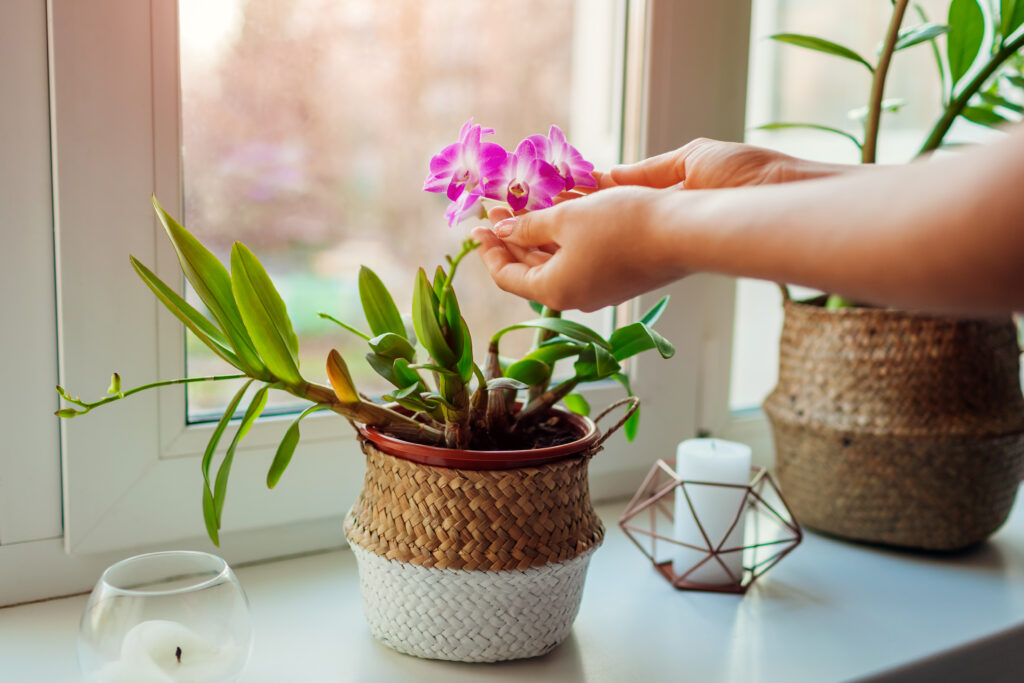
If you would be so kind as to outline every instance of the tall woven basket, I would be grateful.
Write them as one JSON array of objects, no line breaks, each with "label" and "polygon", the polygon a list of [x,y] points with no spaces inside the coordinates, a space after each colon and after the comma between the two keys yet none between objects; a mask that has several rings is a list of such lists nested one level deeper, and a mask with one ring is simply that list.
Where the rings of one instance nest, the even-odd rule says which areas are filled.
[{"label": "tall woven basket", "polygon": [[345,519],[345,532],[358,563],[364,610],[372,635],[395,650],[420,657],[469,662],[490,662],[539,656],[553,649],[568,635],[579,608],[586,571],[591,555],[603,540],[604,528],[591,503],[587,478],[588,461],[614,429],[602,437],[593,421],[563,412],[561,418],[574,424],[580,438],[562,446],[510,452],[454,451],[400,442],[370,429],[360,429],[368,466],[362,492]]},{"label": "tall woven basket", "polygon": [[763,404],[774,433],[779,481],[796,516],[808,527],[850,539],[920,549],[949,551],[963,548],[987,538],[1006,521],[1024,470],[1024,400],[1020,391],[1018,338],[1012,320],[961,320],[873,308],[823,309],[821,298],[803,303],[791,300],[784,288],[785,321],[781,339],[778,385]]}]

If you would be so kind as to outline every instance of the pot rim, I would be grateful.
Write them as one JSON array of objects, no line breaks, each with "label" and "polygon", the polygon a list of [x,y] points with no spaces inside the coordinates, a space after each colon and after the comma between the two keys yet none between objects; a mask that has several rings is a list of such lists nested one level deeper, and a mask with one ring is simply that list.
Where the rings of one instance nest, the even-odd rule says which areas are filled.
[{"label": "pot rim", "polygon": [[783,309],[792,308],[806,314],[822,313],[835,320],[843,318],[872,318],[880,322],[896,322],[908,319],[927,321],[953,326],[978,323],[1000,325],[1013,324],[1013,316],[1005,314],[962,316],[938,313],[922,310],[875,306],[856,306],[833,309],[825,309],[824,304],[828,297],[826,293],[804,299],[782,298]]},{"label": "pot rim", "polygon": [[487,470],[513,469],[548,464],[573,457],[591,449],[600,437],[600,432],[595,423],[587,417],[556,407],[551,410],[567,419],[579,433],[579,437],[571,442],[536,449],[496,450],[453,449],[410,442],[388,435],[373,427],[357,422],[356,427],[361,435],[384,453],[420,464],[454,469]]}]

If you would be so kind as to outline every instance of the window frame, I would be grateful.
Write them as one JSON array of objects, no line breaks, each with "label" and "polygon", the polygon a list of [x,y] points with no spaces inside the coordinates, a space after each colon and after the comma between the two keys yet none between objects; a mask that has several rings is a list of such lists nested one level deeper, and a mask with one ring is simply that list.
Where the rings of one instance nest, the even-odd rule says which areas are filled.
[{"label": "window frame", "polygon": [[[87,395],[103,392],[112,369],[120,372],[128,385],[179,375],[183,367],[184,332],[128,269],[126,254],[132,252],[169,283],[178,282],[175,258],[152,218],[149,196],[181,197],[177,164],[178,116],[176,90],[165,86],[178,82],[174,0],[113,0],[85,5],[72,0],[48,1],[58,350],[61,383]],[[20,577],[0,592],[0,604],[85,589],[104,566],[127,553],[173,546],[212,548],[202,534],[197,460],[210,425],[184,425],[184,391],[179,387],[149,392],[81,419],[61,422],[62,481],[52,482],[50,491],[63,489],[63,536],[0,549],[0,574]],[[669,150],[698,135],[742,140],[747,66],[745,41],[738,49],[732,37],[749,26],[750,0],[723,0],[710,6],[697,0],[607,0],[620,3],[628,43],[621,69],[631,77],[623,87],[623,148],[626,160]],[[234,563],[342,544],[341,515],[362,484],[362,459],[342,421],[310,420],[304,428],[303,444],[287,476],[271,495],[262,482],[287,417],[264,418],[247,436],[233,470],[231,498],[219,553]],[[675,442],[693,435],[703,422],[705,388],[713,378],[702,363],[710,331],[718,331],[719,299],[729,286],[720,278],[697,276],[641,297],[632,306],[641,311],[669,292],[674,301],[658,328],[678,346],[677,358],[669,363],[642,358],[631,367],[634,389],[644,403],[643,425],[638,440],[627,449],[619,434],[593,462],[591,488],[595,499],[629,494],[656,457],[672,457]],[[592,406],[610,404],[622,391],[599,385],[587,393]],[[699,66],[714,64],[714,78]]]}]

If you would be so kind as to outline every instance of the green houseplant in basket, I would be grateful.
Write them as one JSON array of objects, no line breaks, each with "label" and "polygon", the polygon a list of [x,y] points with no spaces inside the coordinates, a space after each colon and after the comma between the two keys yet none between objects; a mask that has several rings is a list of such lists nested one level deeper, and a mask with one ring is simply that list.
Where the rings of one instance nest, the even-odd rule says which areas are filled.
[{"label": "green houseplant in basket", "polygon": [[[174,379],[127,389],[116,372],[105,397],[87,402],[57,387],[67,404],[57,415],[70,419],[147,389],[186,382],[246,379],[218,422],[202,459],[201,501],[207,533],[218,544],[230,472],[237,446],[262,411],[269,391],[285,391],[310,403],[287,428],[266,477],[272,489],[286,470],[299,442],[301,421],[313,412],[331,411],[351,422],[368,461],[363,490],[345,520],[345,531],[359,564],[366,617],[375,636],[397,650],[424,657],[470,661],[491,661],[537,656],[564,640],[577,613],[588,560],[605,531],[591,504],[587,482],[587,461],[620,425],[631,439],[637,424],[637,405],[621,362],[649,349],[668,359],[675,349],[652,328],[667,303],[663,300],[639,320],[616,329],[607,337],[554,311],[537,308],[538,317],[492,333],[487,344],[475,346],[452,284],[461,260],[477,246],[471,240],[431,274],[421,268],[415,276],[411,316],[403,318],[385,284],[365,266],[357,279],[368,331],[339,320],[341,334],[356,334],[367,342],[366,362],[395,388],[378,401],[365,396],[353,383],[346,359],[333,350],[325,360],[330,387],[306,380],[298,365],[298,341],[284,303],[257,257],[239,242],[231,250],[230,271],[153,199],[157,217],[177,253],[181,269],[208,310],[201,313],[133,256],[130,263],[148,287],[194,335],[239,372],[219,377]],[[451,226],[478,211],[483,201],[503,202],[518,212],[552,205],[553,198],[577,185],[593,185],[592,168],[554,126],[548,136],[529,136],[512,153],[481,138],[493,132],[469,121],[457,141],[433,157],[424,190],[445,193],[452,202],[446,215]],[[621,383],[629,396],[612,406],[628,406],[619,424],[603,434],[587,416],[589,405],[574,389],[582,384],[611,379]],[[508,359],[499,354],[505,334],[535,332],[534,346],[522,358]],[[219,443],[230,426],[234,432],[215,469]],[[249,401],[236,427],[231,418]],[[558,363],[572,371],[556,373]]]},{"label": "green houseplant in basket", "polygon": [[[1019,347],[1012,319],[967,320],[856,305],[833,294],[797,303],[783,284],[785,319],[780,346],[779,383],[763,404],[774,431],[779,479],[795,513],[807,526],[852,539],[929,550],[956,550],[984,540],[1005,521],[1017,492],[1024,463],[1024,406],[1019,381]],[[930,22],[918,5],[912,6],[917,22],[908,21],[909,1],[896,0],[887,34],[874,64],[847,47],[816,37],[782,33],[773,39],[862,63],[871,73],[870,99],[862,135],[818,124],[776,123],[763,128],[808,127],[842,134],[860,147],[863,163],[874,163],[881,115],[899,105],[882,99],[890,61],[904,48],[931,49],[943,87],[942,110],[920,149],[921,156],[940,148],[958,117],[985,126],[999,126],[1024,114],[1024,0],[1003,0],[982,6],[975,0],[952,0],[945,24]]]}]

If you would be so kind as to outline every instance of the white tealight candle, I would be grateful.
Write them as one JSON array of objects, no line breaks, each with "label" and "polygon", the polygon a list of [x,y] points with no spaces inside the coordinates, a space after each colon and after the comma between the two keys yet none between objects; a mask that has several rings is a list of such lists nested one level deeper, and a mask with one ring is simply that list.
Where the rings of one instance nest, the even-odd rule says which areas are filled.
[{"label": "white tealight candle", "polygon": [[221,683],[237,672],[239,650],[232,646],[220,647],[179,623],[165,620],[150,620],[139,623],[128,631],[122,643],[120,660],[106,664],[97,674],[95,680],[106,683]]},{"label": "white tealight candle", "polygon": [[[693,512],[681,487],[675,493],[674,536],[676,540],[700,547],[707,547],[727,549],[742,547],[744,539],[744,515],[740,515],[733,529],[728,531],[742,506],[746,490],[739,488],[686,484]],[[744,486],[749,483],[751,460],[751,449],[743,444],[716,439],[692,439],[681,442],[677,447],[676,466],[677,475],[683,480],[709,482]],[[719,556],[736,579],[732,578],[713,556],[686,577],[689,582],[711,585],[731,584],[742,578],[742,550]],[[673,569],[678,576],[684,574],[706,557],[709,553],[682,546],[674,546]],[[708,537],[706,541],[694,517],[694,511]],[[727,532],[729,537],[722,542]]]}]

